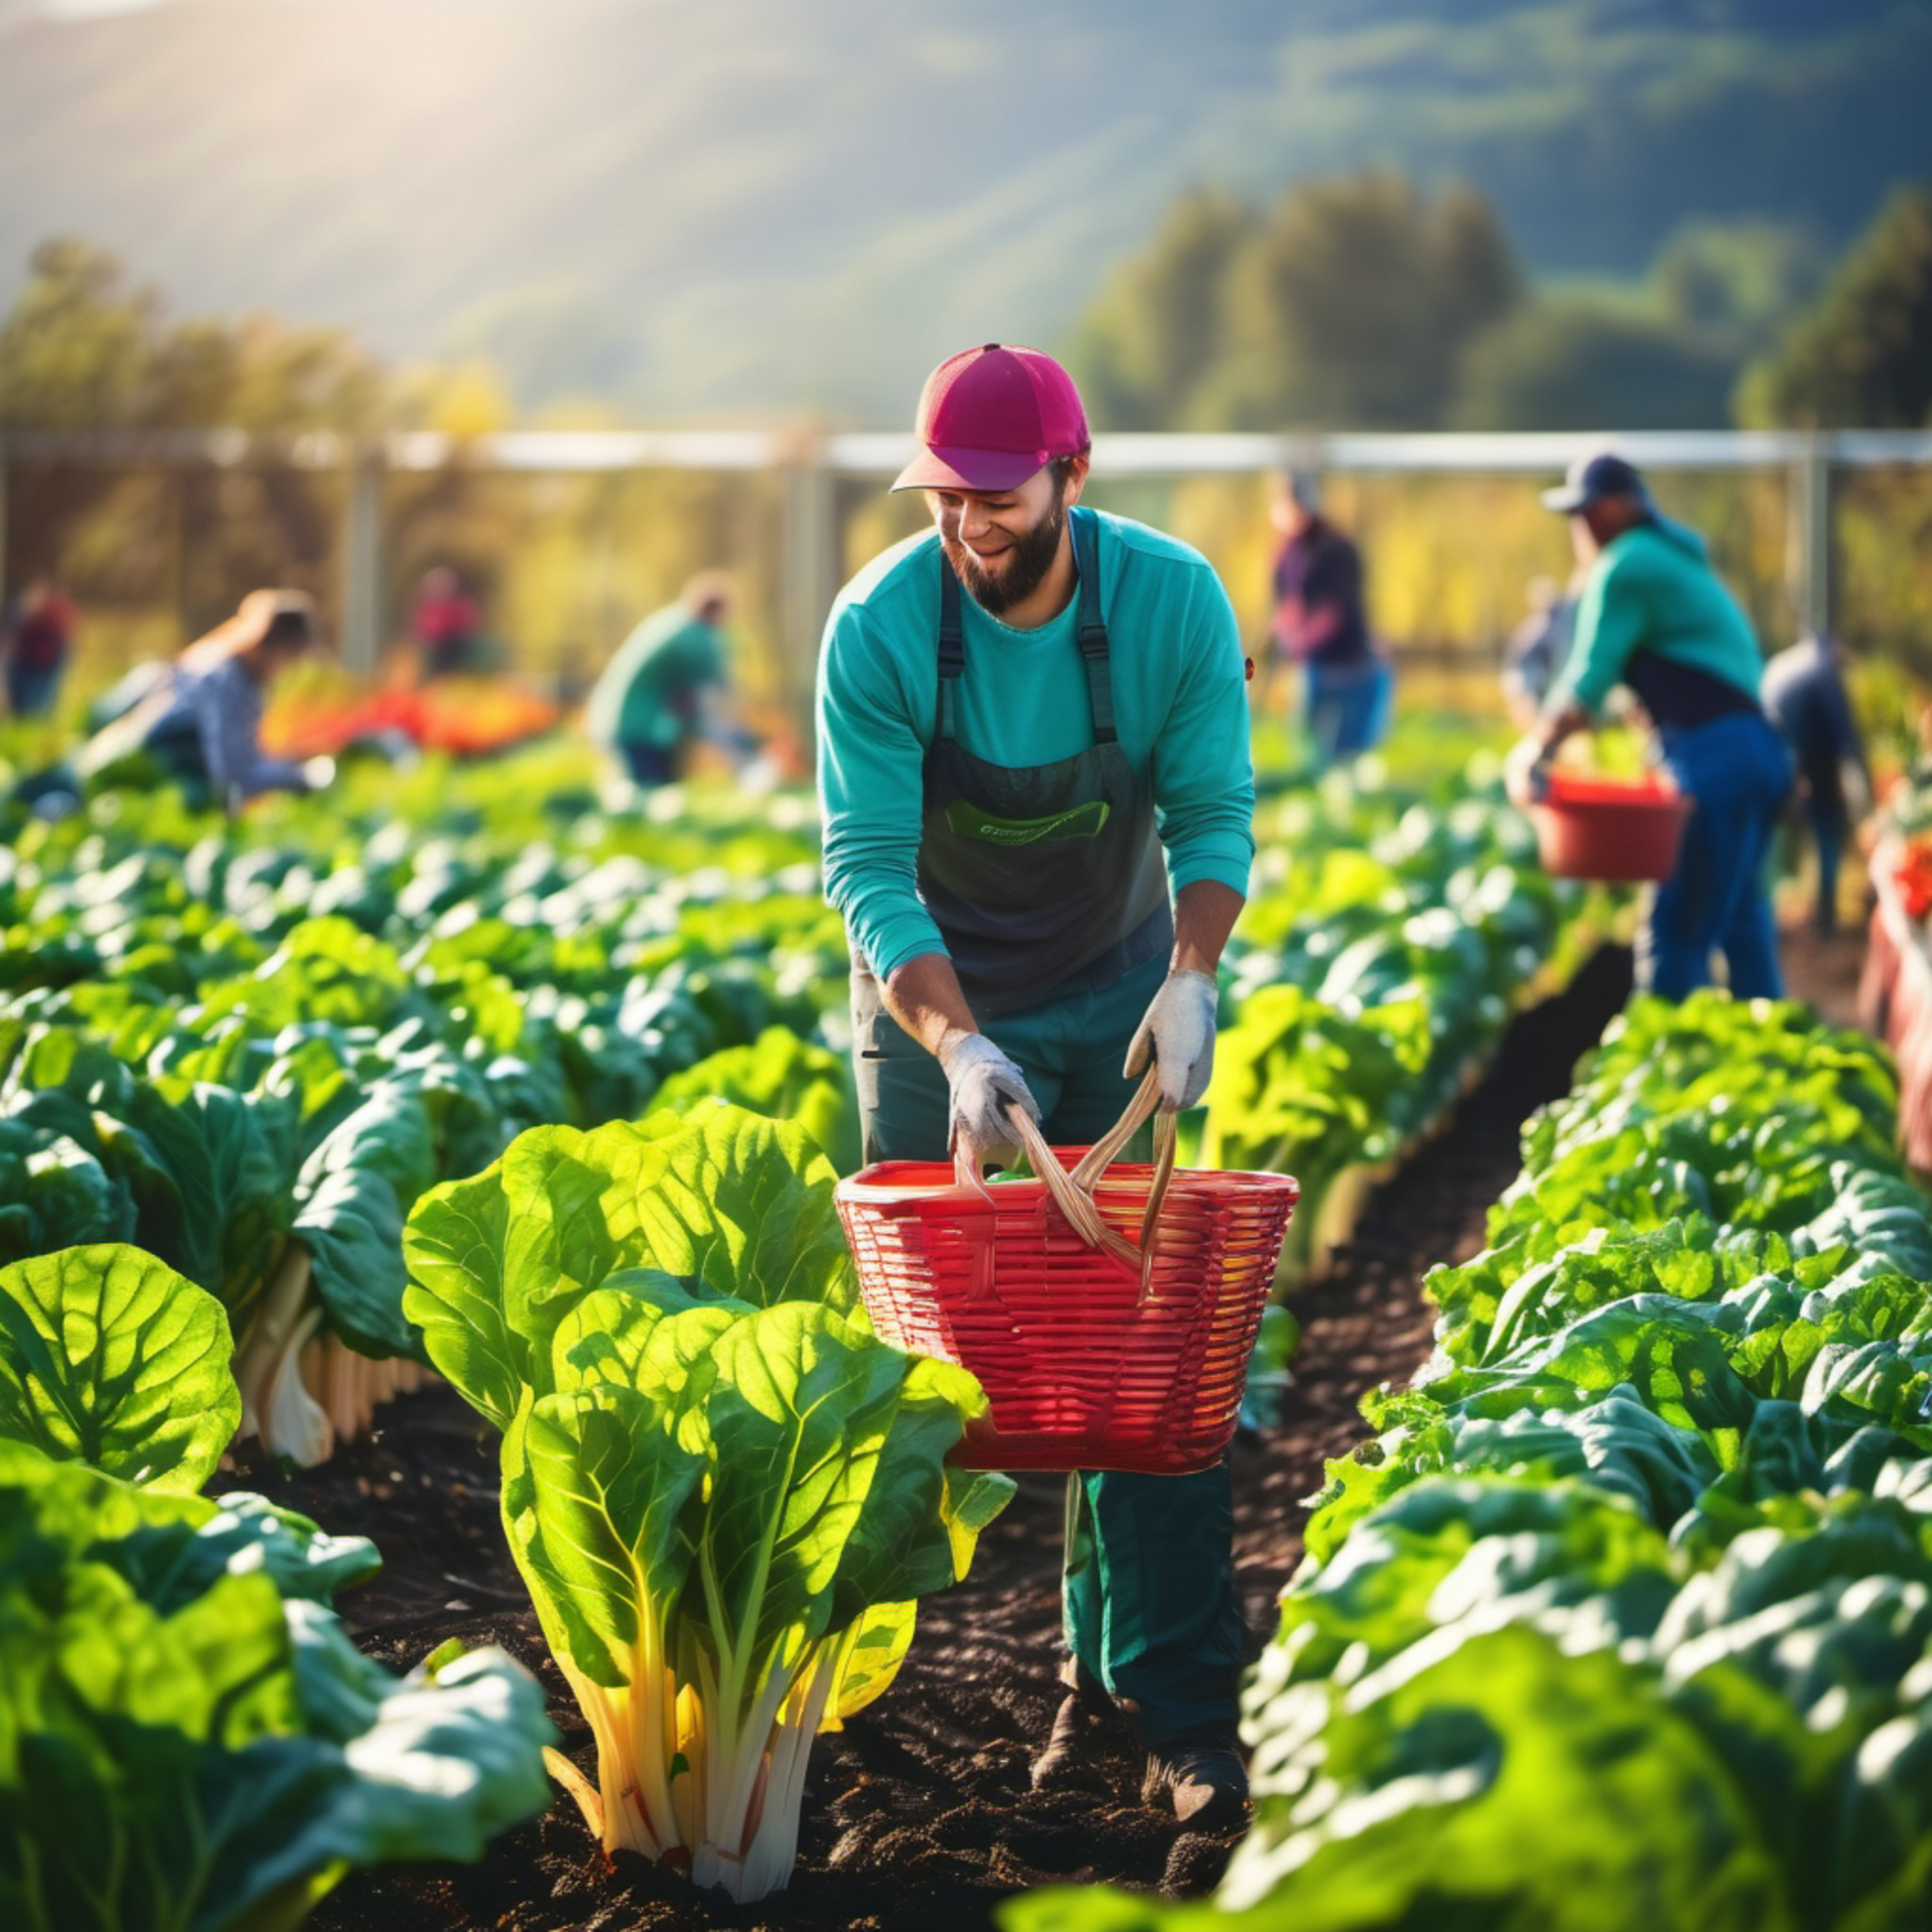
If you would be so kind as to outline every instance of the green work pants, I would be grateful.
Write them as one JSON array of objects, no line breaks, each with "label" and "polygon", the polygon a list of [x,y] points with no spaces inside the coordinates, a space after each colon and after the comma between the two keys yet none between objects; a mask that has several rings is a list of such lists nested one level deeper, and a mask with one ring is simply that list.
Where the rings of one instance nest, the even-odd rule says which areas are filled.
[{"label": "green work pants", "polygon": [[[1188,1477],[1084,1470],[1069,1476],[1062,1600],[1066,1643],[1079,1670],[1120,1702],[1147,1746],[1198,1731],[1233,1734],[1247,1634],[1233,1590],[1231,1483],[1226,1460]],[[1021,1067],[1040,1108],[1045,1138],[1054,1145],[1088,1145],[1117,1122],[1134,1089],[1121,1070],[1129,1042],[1168,968],[1160,958],[1103,988],[1071,993],[1014,1015],[985,1020],[984,1031]],[[874,978],[860,974],[853,985],[854,1048],[865,1160],[946,1160],[949,1088],[939,1064],[883,1011]]]}]

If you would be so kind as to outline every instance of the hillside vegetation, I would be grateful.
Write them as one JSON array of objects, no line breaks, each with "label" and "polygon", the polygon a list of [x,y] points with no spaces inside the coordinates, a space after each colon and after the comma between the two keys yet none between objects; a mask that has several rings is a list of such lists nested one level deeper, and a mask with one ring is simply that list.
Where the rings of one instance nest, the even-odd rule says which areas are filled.
[{"label": "hillside vegetation", "polygon": [[659,417],[819,409],[851,421],[898,422],[924,368],[963,339],[1064,340],[1115,263],[1145,244],[1177,195],[1206,184],[1259,207],[1294,181],[1384,166],[1434,190],[1462,179],[1488,200],[1532,275],[1635,273],[1686,216],[1776,220],[1835,254],[1899,178],[1923,172],[1932,16],[1912,0],[1211,0],[1178,18],[1156,0],[1048,1],[1020,15],[981,17],[890,0],[178,0],[142,11],[68,23],[0,15],[0,307],[18,294],[33,245],[54,232],[88,236],[174,292],[188,314],[261,309],[350,328],[388,358],[484,352],[504,366],[525,405],[580,394]]}]

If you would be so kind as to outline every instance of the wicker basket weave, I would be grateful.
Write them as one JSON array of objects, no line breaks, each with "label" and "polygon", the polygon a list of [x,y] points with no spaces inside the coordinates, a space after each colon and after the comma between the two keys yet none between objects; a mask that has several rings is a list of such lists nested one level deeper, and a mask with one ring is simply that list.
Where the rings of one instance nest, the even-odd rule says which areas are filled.
[{"label": "wicker basket weave", "polygon": [[[874,1165],[840,1183],[836,1196],[870,1315],[882,1336],[900,1347],[960,1363],[979,1378],[990,1412],[971,1427],[954,1459],[968,1467],[1002,1469],[1106,1469],[1180,1475],[1206,1468],[1224,1451],[1236,1424],[1248,1363],[1299,1185],[1291,1177],[1261,1173],[1173,1170],[1158,1207],[1158,1232],[1145,1270],[1081,1238],[1039,1179],[1004,1180],[983,1191],[958,1181],[951,1166],[902,1162]],[[1110,1166],[1090,1189],[1102,1222],[1125,1242],[1138,1235],[1159,1177],[1153,1165]],[[1051,1151],[1069,1173],[1085,1150]]]}]

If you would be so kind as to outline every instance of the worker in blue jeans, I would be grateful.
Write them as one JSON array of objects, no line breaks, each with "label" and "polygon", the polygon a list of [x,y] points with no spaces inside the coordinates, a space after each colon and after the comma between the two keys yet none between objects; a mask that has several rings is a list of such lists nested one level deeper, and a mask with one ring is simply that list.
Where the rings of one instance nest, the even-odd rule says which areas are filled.
[{"label": "worker in blue jeans", "polygon": [[[1167,1108],[1194,1105],[1211,1071],[1220,954],[1243,901],[1252,855],[1253,790],[1243,657],[1232,607],[1205,558],[1157,530],[1079,506],[1090,447],[1082,404],[1064,369],[1037,350],[993,344],[947,358],[927,381],[917,416],[918,452],[895,487],[923,489],[935,526],[887,551],[844,590],[827,623],[817,697],[826,893],[845,917],[853,951],[854,1046],[866,1159],[964,1160],[976,1172],[1013,1154],[1010,1108],[1024,1108],[1053,1144],[1090,1143],[1119,1119],[1151,1057]],[[1237,1747],[1238,1689],[1247,1636],[1233,1590],[1231,1487],[1226,1460],[1199,1474],[1173,1478],[1090,1470],[1071,1477],[1063,1587],[1066,1695],[1032,1774],[1038,1785],[1076,1781],[1101,1730],[1125,1722],[1145,1751],[1143,1797],[1199,1826],[1242,1817],[1248,1789]]]},{"label": "worker in blue jeans", "polygon": [[1793,779],[1790,754],[1758,699],[1763,657],[1748,619],[1712,569],[1703,539],[1659,512],[1638,470],[1612,451],[1574,464],[1564,486],[1544,492],[1544,504],[1569,516],[1578,559],[1587,567],[1571,651],[1535,725],[1510,758],[1510,791],[1521,800],[1540,796],[1554,752],[1574,733],[1589,726],[1615,684],[1628,686],[1652,721],[1664,763],[1692,804],[1674,869],[1653,894],[1637,935],[1636,978],[1640,989],[1676,1000],[1712,982],[1714,956],[1723,954],[1729,991],[1740,997],[1779,997],[1783,985],[1765,871],[1772,839]]}]

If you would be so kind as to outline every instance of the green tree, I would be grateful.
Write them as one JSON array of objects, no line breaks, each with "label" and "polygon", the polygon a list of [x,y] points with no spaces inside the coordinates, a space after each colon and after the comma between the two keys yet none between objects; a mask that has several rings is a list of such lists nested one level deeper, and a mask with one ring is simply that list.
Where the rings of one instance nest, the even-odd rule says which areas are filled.
[{"label": "green tree", "polygon": [[157,308],[152,292],[128,288],[120,262],[105,252],[75,238],[58,238],[41,243],[30,257],[31,278],[0,331],[0,427],[16,429],[97,429],[124,425],[138,416]]},{"label": "green tree", "polygon": [[1297,186],[1258,218],[1224,197],[1198,193],[1177,204],[1149,247],[1113,276],[1084,326],[1085,373],[1095,381],[1097,419],[1111,427],[1266,429],[1285,427],[1429,428],[1442,421],[1464,345],[1519,303],[1522,282],[1506,238],[1490,207],[1469,188],[1451,187],[1432,202],[1397,174],[1372,172]]},{"label": "green tree", "polygon": [[1198,190],[1173,204],[1148,248],[1124,261],[1115,271],[1085,323],[1069,358],[1079,374],[1083,395],[1095,419],[1113,429],[1144,430],[1192,426],[1193,406],[1207,373],[1218,366],[1225,352],[1226,283],[1231,266],[1255,230],[1255,217],[1228,194]]},{"label": "green tree", "polygon": [[1503,431],[1723,427],[1727,422],[1728,396],[1737,365],[1732,349],[1674,325],[1600,300],[1570,298],[1531,303],[1468,345],[1451,420],[1460,428]]},{"label": "green tree", "polygon": [[238,428],[283,434],[321,428],[369,429],[395,418],[390,386],[380,366],[344,331],[291,327],[265,316],[170,323],[155,292],[133,284],[117,258],[81,239],[58,238],[41,243],[30,258],[31,278],[0,329],[0,427],[19,429]]},{"label": "green tree", "polygon": [[1932,423],[1932,186],[1900,188],[1846,256],[1814,307],[1798,318],[1773,350],[1751,366],[1739,388],[1737,414],[1746,424],[1833,428],[1917,428]]},{"label": "green tree", "polygon": [[[171,322],[154,290],[135,284],[116,257],[81,239],[56,237],[34,249],[28,283],[0,328],[0,428],[19,431],[238,428],[273,435],[324,429],[362,431],[401,420],[390,379],[352,338],[337,330],[288,327],[268,317]],[[18,457],[6,535],[5,582],[50,572],[65,578],[88,605],[169,602],[190,633],[229,613],[245,591],[272,582],[298,582],[328,597],[338,516],[331,477],[270,464],[155,473],[29,455]]]},{"label": "green tree", "polygon": [[1674,228],[1652,262],[1646,279],[1668,318],[1684,330],[1713,344],[1733,345],[1740,356],[1766,348],[1796,310],[1816,297],[1830,264],[1817,232],[1800,223],[1759,219],[1735,220],[1690,220]]}]

